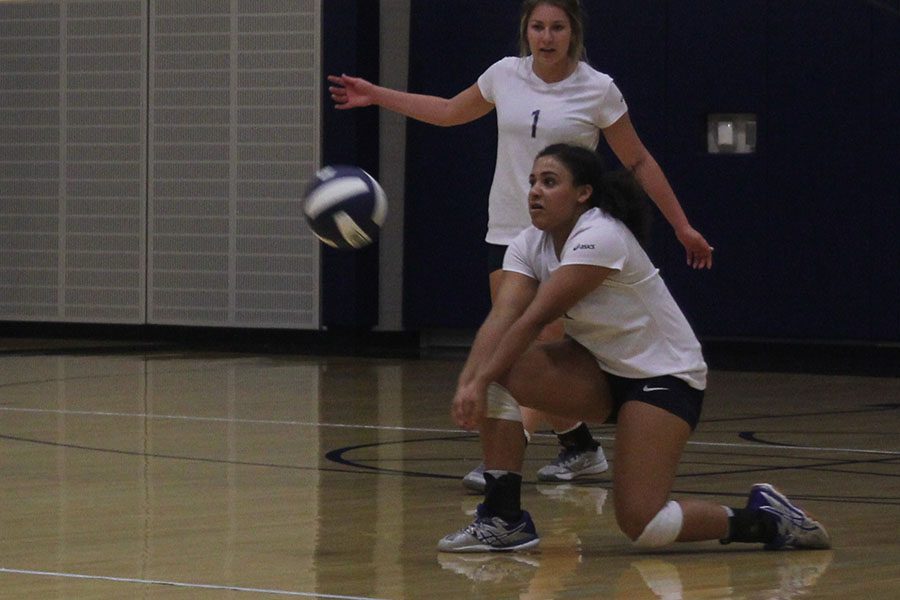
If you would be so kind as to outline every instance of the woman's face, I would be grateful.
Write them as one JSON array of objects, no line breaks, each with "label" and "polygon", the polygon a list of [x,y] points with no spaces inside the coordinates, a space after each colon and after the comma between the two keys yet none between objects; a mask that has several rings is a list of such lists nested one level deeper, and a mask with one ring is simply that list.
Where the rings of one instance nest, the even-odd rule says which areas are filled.
[{"label": "woman's face", "polygon": [[558,7],[546,4],[540,4],[534,8],[528,20],[527,31],[527,39],[530,51],[536,62],[548,66],[564,63],[568,64],[568,55],[572,38],[571,24],[565,11]]},{"label": "woman's face", "polygon": [[571,173],[564,164],[552,156],[542,156],[535,160],[529,179],[530,187],[528,202],[529,212],[534,226],[545,231],[550,231],[573,226],[584,210],[592,192],[591,185],[575,185]]}]

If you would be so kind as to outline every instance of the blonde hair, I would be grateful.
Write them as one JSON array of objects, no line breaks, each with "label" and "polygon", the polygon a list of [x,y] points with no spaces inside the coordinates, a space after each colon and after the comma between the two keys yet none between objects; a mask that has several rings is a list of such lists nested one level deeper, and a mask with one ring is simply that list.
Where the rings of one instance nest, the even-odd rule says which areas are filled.
[{"label": "blonde hair", "polygon": [[564,11],[567,15],[572,33],[568,54],[569,58],[575,60],[586,60],[586,53],[584,43],[585,16],[581,6],[580,0],[524,0],[522,4],[519,35],[520,56],[525,57],[530,53],[527,36],[529,21],[534,10],[539,6],[544,4],[556,7]]}]

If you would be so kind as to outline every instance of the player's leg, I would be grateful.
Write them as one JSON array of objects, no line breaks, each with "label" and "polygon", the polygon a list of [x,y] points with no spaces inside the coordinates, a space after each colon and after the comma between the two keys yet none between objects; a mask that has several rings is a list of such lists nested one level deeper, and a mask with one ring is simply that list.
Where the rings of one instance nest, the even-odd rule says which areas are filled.
[{"label": "player's leg", "polygon": [[[488,415],[497,415],[497,403],[506,403],[509,407],[509,414],[522,414],[522,408],[532,408],[547,414],[557,414],[569,419],[590,419],[603,423],[612,410],[612,400],[606,385],[605,376],[591,353],[571,339],[532,345],[497,384],[492,384],[488,399]],[[516,430],[510,422],[488,419],[481,431],[486,471],[486,502],[496,514],[505,514],[512,518],[517,517],[520,510],[518,499],[521,482],[521,467],[525,449],[524,435],[514,439]],[[500,486],[505,477],[510,477],[516,497],[494,499],[495,486]]]},{"label": "player's leg", "polygon": [[[488,244],[489,281],[491,300],[495,298],[500,286],[503,277],[502,262],[506,247],[492,244]],[[462,482],[463,486],[470,490],[480,493],[485,492],[485,463],[481,462],[463,477]],[[521,425],[524,429],[524,435],[527,442],[531,434],[541,425],[541,417],[539,413],[533,411],[527,414],[523,411]]]},{"label": "player's leg", "polygon": [[691,433],[691,426],[683,419],[662,408],[638,401],[627,401],[621,406],[617,419],[615,446],[616,466],[613,476],[613,493],[615,513],[620,529],[631,539],[640,545],[664,545],[676,541],[690,541],[725,538],[727,534],[728,521],[725,509],[717,504],[699,501],[678,501],[677,506],[669,506],[669,497],[684,447]]},{"label": "player's leg", "polygon": [[[537,473],[537,480],[544,482],[566,482],[580,477],[594,475],[608,470],[608,463],[600,443],[596,440],[585,422],[557,417],[550,413],[544,413],[523,406],[523,419],[526,430],[533,434],[543,422],[549,424],[556,435],[560,449],[557,457],[549,463],[540,468]],[[538,337],[538,342],[553,342],[563,340],[565,336],[562,321],[558,320],[546,326]]]},{"label": "player's leg", "polygon": [[523,408],[531,408],[571,422],[605,422],[613,408],[605,375],[590,352],[569,337],[561,341],[533,344],[498,382],[508,390]]},{"label": "player's leg", "polygon": [[[557,437],[561,450],[555,460],[537,470],[538,481],[555,482],[569,481],[578,477],[596,474],[608,470],[608,463],[600,443],[595,439],[584,421],[562,418],[523,406],[521,410],[526,440],[545,423],[550,425]],[[491,269],[489,276],[491,299],[495,297],[503,278],[502,263],[504,247],[489,245],[489,262]],[[482,463],[466,474],[462,480],[464,487],[477,492],[484,492],[484,464]],[[558,341],[564,339],[564,328],[560,320],[545,327],[539,335],[538,341]]]},{"label": "player's leg", "polygon": [[768,484],[756,484],[751,490],[747,505],[742,508],[729,508],[712,502],[696,499],[671,500],[669,496],[683,450],[691,433],[691,424],[670,410],[681,411],[676,402],[669,409],[639,401],[626,401],[620,408],[615,440],[616,464],[613,480],[613,494],[616,518],[621,530],[641,548],[655,548],[678,542],[716,540],[767,544],[766,548],[827,548],[831,542],[823,526],[790,502],[787,498]]},{"label": "player's leg", "polygon": [[499,384],[492,384],[488,396],[488,417],[480,428],[484,456],[486,488],[484,502],[478,506],[476,518],[470,525],[443,538],[438,545],[439,550],[450,552],[470,552],[500,550],[524,550],[538,544],[538,537],[530,516],[521,506],[520,495],[522,476],[521,470],[525,447],[518,398],[522,397],[522,404],[541,410],[551,410],[569,418],[602,421],[609,415],[612,405],[603,373],[590,353],[571,339],[556,343],[533,345],[517,362]]}]

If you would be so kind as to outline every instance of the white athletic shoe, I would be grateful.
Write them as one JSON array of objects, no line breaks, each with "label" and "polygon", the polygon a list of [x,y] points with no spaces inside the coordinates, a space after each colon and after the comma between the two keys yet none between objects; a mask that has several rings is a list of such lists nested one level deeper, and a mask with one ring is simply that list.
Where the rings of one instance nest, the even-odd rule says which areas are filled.
[{"label": "white athletic shoe", "polygon": [[482,493],[485,491],[485,485],[486,487],[484,476],[485,466],[483,462],[471,471],[461,480],[464,487],[475,492]]},{"label": "white athletic shoe", "polygon": [[537,474],[537,480],[544,482],[551,482],[570,481],[578,477],[602,473],[608,470],[608,463],[602,448],[598,446],[596,450],[576,450],[562,449],[556,459],[539,470]]},{"label": "white athletic shoe", "polygon": [[[557,458],[537,471],[537,480],[543,482],[567,482],[579,477],[601,473],[608,470],[608,463],[602,448],[598,446],[597,450],[561,450]],[[486,484],[484,478],[485,464],[481,463],[462,478],[462,483],[465,488],[478,493],[484,493]]]}]

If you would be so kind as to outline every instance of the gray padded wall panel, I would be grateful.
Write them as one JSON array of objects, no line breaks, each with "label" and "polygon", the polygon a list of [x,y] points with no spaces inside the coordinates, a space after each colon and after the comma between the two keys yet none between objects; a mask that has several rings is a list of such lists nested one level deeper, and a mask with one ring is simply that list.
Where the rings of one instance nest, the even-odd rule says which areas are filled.
[{"label": "gray padded wall panel", "polygon": [[317,328],[319,323],[319,246],[304,223],[299,197],[319,161],[319,0],[162,0],[151,3],[150,62],[148,316],[149,323],[256,327]]},{"label": "gray padded wall panel", "polygon": [[40,0],[0,4],[0,320],[18,320],[314,328],[319,324],[319,247],[303,222],[299,198],[319,159],[319,44],[320,0],[67,0]]},{"label": "gray padded wall panel", "polygon": [[93,1],[45,1],[0,4],[0,247],[0,319],[124,323],[136,323],[144,321],[146,180],[146,6],[141,0]]}]

